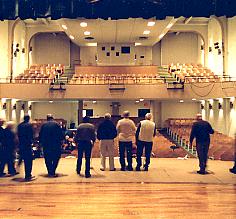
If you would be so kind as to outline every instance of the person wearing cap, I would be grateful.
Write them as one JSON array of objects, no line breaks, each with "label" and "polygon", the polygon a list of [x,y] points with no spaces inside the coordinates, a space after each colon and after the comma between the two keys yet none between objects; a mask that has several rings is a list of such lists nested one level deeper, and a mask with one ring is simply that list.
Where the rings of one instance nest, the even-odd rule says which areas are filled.
[{"label": "person wearing cap", "polygon": [[46,167],[48,172],[48,176],[51,177],[57,177],[56,172],[57,167],[61,156],[61,147],[64,136],[62,130],[60,126],[57,122],[55,122],[52,115],[48,113],[47,118],[47,122],[43,124],[40,130],[39,137],[39,141],[43,148],[44,155]]},{"label": "person wearing cap", "polygon": [[151,122],[152,116],[152,114],[151,113],[147,113],[145,116],[145,120],[142,120],[139,125],[136,132],[136,136],[137,152],[137,162],[136,171],[140,171],[141,170],[140,167],[142,166],[142,162],[141,158],[143,153],[143,149],[145,149],[145,156],[146,158],[144,166],[144,170],[147,171],[148,171],[148,166],[149,168],[151,154],[153,143],[153,139],[156,134],[156,129],[155,124],[152,120]]},{"label": "person wearing cap", "polygon": [[117,134],[116,128],[112,121],[111,120],[111,115],[108,113],[106,113],[104,117],[104,119],[100,125],[98,126],[97,135],[98,140],[100,140],[100,144],[101,160],[101,165],[100,170],[104,171],[106,168],[106,156],[110,157],[109,158],[109,167],[110,171],[114,171],[116,170],[114,166],[114,138],[116,138]]},{"label": "person wearing cap", "polygon": [[208,157],[208,153],[210,142],[210,134],[213,134],[214,132],[209,122],[203,120],[201,114],[197,114],[196,117],[197,122],[193,123],[192,129],[190,135],[190,147],[192,147],[192,144],[195,137],[196,139],[196,148],[198,156],[199,162],[199,164],[200,170],[196,172],[199,174],[207,174],[206,168],[207,164]]},{"label": "person wearing cap", "polygon": [[131,119],[129,119],[130,114],[129,111],[125,111],[124,110],[123,115],[124,118],[118,121],[117,126],[117,130],[119,142],[119,153],[120,157],[121,171],[125,171],[126,170],[125,157],[125,150],[127,153],[127,160],[128,164],[127,169],[128,171],[132,171],[133,170],[132,163],[132,141],[135,135],[136,129],[136,127],[134,123]]},{"label": "person wearing cap", "polygon": [[34,179],[35,177],[31,175],[32,170],[33,160],[32,150],[32,146],[33,138],[34,134],[32,125],[30,123],[30,117],[29,115],[25,115],[24,117],[24,121],[18,125],[17,130],[18,139],[19,143],[19,150],[20,160],[24,160],[25,176],[25,180],[29,181]]},{"label": "person wearing cap", "polygon": [[96,139],[95,126],[89,122],[90,118],[87,116],[86,115],[83,119],[83,121],[78,127],[75,138],[75,142],[77,143],[78,147],[78,154],[77,165],[76,170],[78,175],[79,174],[80,175],[82,163],[83,154],[85,154],[85,176],[86,178],[90,178],[91,177],[90,170],[90,160],[91,156],[92,148]]}]

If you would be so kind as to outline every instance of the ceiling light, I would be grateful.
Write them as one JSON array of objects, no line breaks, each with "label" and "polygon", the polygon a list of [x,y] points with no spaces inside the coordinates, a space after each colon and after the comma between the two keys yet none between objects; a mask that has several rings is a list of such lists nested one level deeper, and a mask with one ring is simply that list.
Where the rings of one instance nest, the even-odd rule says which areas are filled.
[{"label": "ceiling light", "polygon": [[97,43],[86,43],[86,46],[96,47],[97,45]]},{"label": "ceiling light", "polygon": [[146,35],[150,34],[150,30],[146,30],[142,33],[145,35]]},{"label": "ceiling light", "polygon": [[89,31],[85,31],[84,34],[85,35],[90,35],[90,32]]},{"label": "ceiling light", "polygon": [[149,21],[147,25],[148,26],[154,26],[155,25],[155,21]]},{"label": "ceiling light", "polygon": [[192,101],[196,101],[196,98],[192,98]]},{"label": "ceiling light", "polygon": [[161,34],[159,37],[159,39],[163,38],[164,34]]},{"label": "ceiling light", "polygon": [[145,100],[143,99],[142,97],[139,101],[141,102]]},{"label": "ceiling light", "polygon": [[70,35],[70,37],[69,35],[70,39],[74,40],[75,39],[74,36]]},{"label": "ceiling light", "polygon": [[52,99],[51,101],[50,99],[49,103],[53,103]]},{"label": "ceiling light", "polygon": [[87,23],[85,22],[81,22],[80,25],[82,27],[87,27]]},{"label": "ceiling light", "polygon": [[173,23],[169,23],[167,26],[168,29],[172,27],[173,25]]},{"label": "ceiling light", "polygon": [[66,30],[68,29],[66,25],[62,25],[62,28]]},{"label": "ceiling light", "polygon": [[135,43],[135,46],[140,46],[142,44],[140,43]]},{"label": "ceiling light", "polygon": [[183,100],[178,101],[181,103],[182,103],[185,101]]},{"label": "ceiling light", "polygon": [[139,100],[134,101],[137,103],[139,103]]},{"label": "ceiling light", "polygon": [[92,101],[93,104],[94,102],[94,104],[98,102],[96,101]]}]

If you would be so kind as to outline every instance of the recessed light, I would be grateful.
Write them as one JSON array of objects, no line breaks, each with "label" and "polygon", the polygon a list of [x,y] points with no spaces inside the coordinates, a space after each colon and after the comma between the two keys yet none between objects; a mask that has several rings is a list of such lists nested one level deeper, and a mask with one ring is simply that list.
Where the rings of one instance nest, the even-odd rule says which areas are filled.
[{"label": "recessed light", "polygon": [[74,40],[75,39],[74,36],[70,35],[70,37],[69,35],[70,39]]},{"label": "recessed light", "polygon": [[183,100],[178,101],[181,103],[182,103],[185,101]]},{"label": "recessed light", "polygon": [[98,102],[96,101],[92,101],[93,104],[94,102],[94,104]]},{"label": "recessed light", "polygon": [[173,25],[173,23],[169,23],[167,26],[168,29],[172,27]]},{"label": "recessed light", "polygon": [[196,101],[196,98],[192,98],[192,101]]},{"label": "recessed light", "polygon": [[150,30],[146,30],[142,33],[145,35],[146,35],[150,34]]},{"label": "recessed light", "polygon": [[80,25],[82,27],[87,27],[87,23],[85,22],[81,22]]},{"label": "recessed light", "polygon": [[53,103],[52,99],[51,101],[50,99],[49,103]]},{"label": "recessed light", "polygon": [[145,100],[143,99],[142,97],[139,101],[141,102]]},{"label": "recessed light", "polygon": [[139,100],[134,101],[137,103],[139,103]]},{"label": "recessed light", "polygon": [[85,31],[84,34],[85,35],[89,35],[92,34],[88,31]]},{"label": "recessed light", "polygon": [[97,45],[97,43],[86,43],[86,46],[96,47]]},{"label": "recessed light", "polygon": [[140,46],[142,44],[140,43],[135,43],[135,46]]},{"label": "recessed light", "polygon": [[154,26],[155,25],[155,21],[149,21],[147,25],[148,26]]},{"label": "recessed light", "polygon": [[159,39],[163,38],[164,34],[161,34],[159,37]]},{"label": "recessed light", "polygon": [[66,25],[62,25],[62,28],[66,30],[68,29]]}]

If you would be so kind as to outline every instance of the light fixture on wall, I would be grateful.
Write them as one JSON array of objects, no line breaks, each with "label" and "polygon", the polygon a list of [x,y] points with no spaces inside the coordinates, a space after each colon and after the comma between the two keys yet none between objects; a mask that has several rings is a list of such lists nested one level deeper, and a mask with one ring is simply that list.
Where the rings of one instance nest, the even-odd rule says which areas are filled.
[{"label": "light fixture on wall", "polygon": [[209,47],[209,52],[212,52],[212,47]]},{"label": "light fixture on wall", "polygon": [[230,105],[230,109],[233,109],[234,105],[232,100],[231,99],[229,103]]},{"label": "light fixture on wall", "polygon": [[7,102],[3,103],[2,108],[4,110],[8,109],[7,108],[7,104],[5,103]]},{"label": "light fixture on wall", "polygon": [[209,104],[209,109],[212,109],[213,107],[213,106],[210,102]]},{"label": "light fixture on wall", "polygon": [[201,45],[200,48],[202,50],[204,50],[204,45]]},{"label": "light fixture on wall", "polygon": [[25,108],[25,104],[22,104],[21,107],[22,110],[26,109]]},{"label": "light fixture on wall", "polygon": [[97,55],[95,55],[95,60],[97,63],[98,60]]},{"label": "light fixture on wall", "polygon": [[219,49],[219,42],[215,42],[217,43],[214,43],[214,47],[215,49]]},{"label": "light fixture on wall", "polygon": [[22,48],[22,53],[25,53],[25,48]]},{"label": "light fixture on wall", "polygon": [[204,107],[204,104],[202,102],[201,104],[201,108],[203,111]]},{"label": "light fixture on wall", "polygon": [[12,107],[13,110],[16,110],[16,105],[15,103]]},{"label": "light fixture on wall", "polygon": [[32,52],[33,51],[33,47],[31,46],[30,45],[29,52]]},{"label": "light fixture on wall", "polygon": [[218,109],[222,109],[222,103],[219,102],[218,105]]},{"label": "light fixture on wall", "polygon": [[31,112],[32,108],[32,105],[29,105],[29,109]]},{"label": "light fixture on wall", "polygon": [[136,61],[137,59],[137,55],[135,54],[134,60]]},{"label": "light fixture on wall", "polygon": [[218,55],[221,55],[221,49],[218,49]]}]

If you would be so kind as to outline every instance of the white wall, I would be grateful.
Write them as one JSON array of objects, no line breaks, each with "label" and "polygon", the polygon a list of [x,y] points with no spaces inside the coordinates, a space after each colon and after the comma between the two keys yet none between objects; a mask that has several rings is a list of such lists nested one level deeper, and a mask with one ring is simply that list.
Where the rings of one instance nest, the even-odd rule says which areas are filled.
[{"label": "white wall", "polygon": [[[23,73],[27,66],[27,58],[26,43],[27,45],[26,38],[26,27],[24,22],[23,21],[19,21],[16,25],[14,31],[13,49],[13,53],[15,52],[17,48],[16,45],[19,44],[19,45],[18,49],[21,51],[17,52],[16,57],[13,54],[13,77],[21,73]],[[22,49],[24,48],[25,49],[25,53],[22,53]]]},{"label": "white wall", "polygon": [[97,63],[95,57],[96,55],[97,57],[97,47],[82,46],[81,48],[80,46],[80,55],[81,65],[97,65]]},{"label": "white wall", "polygon": [[10,55],[10,51],[8,51],[8,21],[0,21],[0,55],[0,64],[1,68],[0,73],[0,78],[5,78],[10,75],[7,73],[9,72],[8,63],[8,59]]},{"label": "white wall", "polygon": [[[208,66],[214,73],[219,75],[223,75],[223,62],[222,43],[222,30],[220,24],[217,19],[212,17],[209,21],[208,26],[208,46],[212,48],[212,52],[208,52]],[[221,51],[221,52],[220,56],[218,53],[218,49],[215,49],[214,44],[215,43],[219,42],[219,47]]]},{"label": "white wall", "polygon": [[32,52],[34,57],[35,57],[34,62],[36,62],[32,64],[63,64],[67,66],[71,65],[70,64],[70,39],[63,33],[58,33],[54,35],[50,33],[41,33],[35,36],[34,35],[35,45]]},{"label": "white wall", "polygon": [[157,65],[160,66],[161,64],[161,42],[159,42],[153,46],[152,49],[152,63],[153,65]]},{"label": "white wall", "polygon": [[172,63],[198,63],[199,59],[198,54],[198,50],[200,50],[200,48],[198,48],[198,35],[195,33],[179,33],[181,34],[177,35],[174,33],[168,33],[161,41],[161,42],[162,64],[166,65]]},{"label": "white wall", "polygon": [[195,102],[188,102],[180,103],[176,101],[163,101],[161,105],[162,119],[162,124],[164,124],[165,120],[167,120],[169,118],[195,118],[197,113],[201,112],[200,111],[200,104]]},{"label": "white wall", "polygon": [[236,52],[236,17],[233,17],[228,19],[228,72],[230,76],[235,77],[236,77],[236,66],[235,62]]}]

